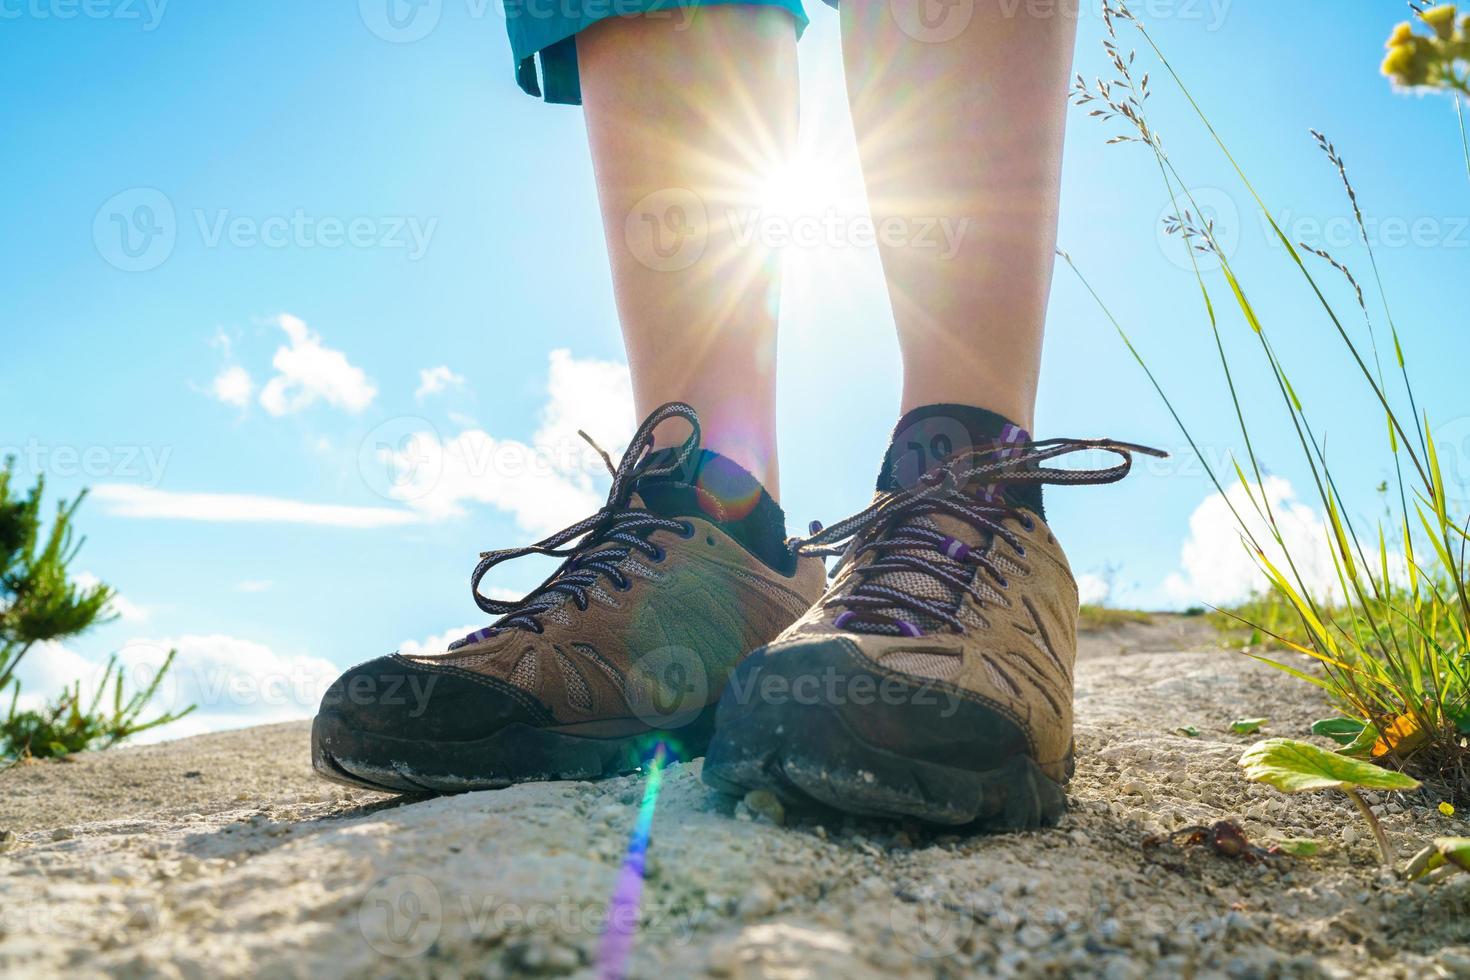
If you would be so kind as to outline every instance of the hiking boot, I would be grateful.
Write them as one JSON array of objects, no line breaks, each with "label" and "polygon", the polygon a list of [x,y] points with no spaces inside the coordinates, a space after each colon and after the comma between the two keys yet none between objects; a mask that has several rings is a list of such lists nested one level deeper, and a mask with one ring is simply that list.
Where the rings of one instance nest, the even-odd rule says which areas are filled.
[{"label": "hiking boot", "polygon": [[[752,476],[725,458],[699,448],[698,418],[687,405],[670,403],[644,421],[616,469],[607,502],[597,513],[529,547],[484,553],[471,579],[479,608],[501,618],[436,654],[383,656],[347,671],[327,692],[312,728],[313,765],[327,779],[393,792],[447,792],[500,787],[519,781],[592,778],[635,770],[660,742],[684,759],[702,753],[711,731],[715,704],[733,668],[749,650],[771,640],[822,593],[822,562],[796,558],[785,538],[783,513]],[[524,599],[502,602],[481,596],[478,583],[490,568],[530,553],[564,558],[555,572]],[[656,425],[676,417],[688,421],[693,435],[679,448],[649,452]]]},{"label": "hiking boot", "polygon": [[[1079,595],[1065,555],[1041,513],[1040,484],[1106,484],[1127,475],[1133,451],[1157,452],[1112,441],[1036,441],[1009,425],[998,443],[965,450],[905,485],[890,482],[864,511],[797,543],[801,555],[842,555],[829,589],[808,613],[738,667],[721,701],[702,774],[706,783],[731,794],[766,788],[792,804],[815,803],[856,814],[998,830],[1053,825],[1066,810],[1062,786],[1072,773],[1073,679]],[[1042,468],[1040,462],[1082,450],[1109,450],[1122,458],[1116,466],[1092,471]]]}]

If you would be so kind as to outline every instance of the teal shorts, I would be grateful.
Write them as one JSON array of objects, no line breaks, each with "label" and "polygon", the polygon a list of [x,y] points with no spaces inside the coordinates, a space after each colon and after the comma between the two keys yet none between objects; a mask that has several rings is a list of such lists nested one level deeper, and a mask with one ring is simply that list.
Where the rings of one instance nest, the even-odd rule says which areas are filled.
[{"label": "teal shorts", "polygon": [[[809,22],[800,0],[505,0],[507,25],[518,83],[524,91],[552,103],[578,105],[582,102],[577,61],[575,35],[596,22],[612,17],[662,14],[671,17],[686,17],[690,7],[740,3],[752,6],[769,6],[787,10],[793,15],[798,39]],[[837,0],[826,0],[835,6]]]}]

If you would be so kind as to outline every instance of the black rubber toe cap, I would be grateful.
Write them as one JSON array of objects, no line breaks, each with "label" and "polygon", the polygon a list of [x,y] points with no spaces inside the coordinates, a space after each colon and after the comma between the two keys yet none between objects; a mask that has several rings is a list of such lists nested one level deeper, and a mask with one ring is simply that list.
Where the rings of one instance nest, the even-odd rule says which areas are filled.
[{"label": "black rubber toe cap", "polygon": [[889,671],[865,657],[849,639],[837,636],[798,640],[766,648],[746,658],[736,670],[721,699],[716,727],[721,729],[741,723],[782,726],[792,712],[832,712],[869,745],[895,755],[931,763],[983,770],[999,767],[1016,756],[1029,755],[1029,742],[1019,723],[969,692],[942,682]]},{"label": "black rubber toe cap", "polygon": [[540,727],[552,723],[550,711],[530,694],[499,680],[453,667],[430,667],[395,654],[368,661],[347,671],[332,684],[322,699],[320,715],[331,715],[354,731],[408,740],[465,741],[483,738],[515,722]]}]

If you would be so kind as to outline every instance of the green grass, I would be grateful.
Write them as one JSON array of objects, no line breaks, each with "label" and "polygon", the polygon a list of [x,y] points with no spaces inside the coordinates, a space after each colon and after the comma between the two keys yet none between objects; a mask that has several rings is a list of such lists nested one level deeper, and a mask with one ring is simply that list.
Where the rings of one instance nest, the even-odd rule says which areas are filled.
[{"label": "green grass", "polygon": [[1097,604],[1083,604],[1079,611],[1079,628],[1097,630],[1111,628],[1132,623],[1149,624],[1153,622],[1153,615],[1144,611],[1114,608]]},{"label": "green grass", "polygon": [[[1235,611],[1253,637],[1314,658],[1319,669],[1309,671],[1261,650],[1249,654],[1321,689],[1339,710],[1372,728],[1362,752],[1420,775],[1451,799],[1470,802],[1470,596],[1467,592],[1467,524],[1449,505],[1429,415],[1419,407],[1402,341],[1343,160],[1327,137],[1313,133],[1358,220],[1379,313],[1371,312],[1365,290],[1348,266],[1327,253],[1291,243],[1173,66],[1124,4],[1106,2],[1104,47],[1118,77],[1088,87],[1079,76],[1074,100],[1104,122],[1119,121],[1124,129],[1108,142],[1143,145],[1171,200],[1189,200],[1189,207],[1166,222],[1190,257],[1201,296],[1202,335],[1224,383],[1241,441],[1230,474],[1212,469],[1147,360],[1086,279],[1086,285],[1138,362],[1234,515],[1244,541],[1269,583],[1270,592]],[[1320,308],[1326,342],[1348,356],[1350,368],[1331,380],[1339,391],[1354,390],[1383,420],[1368,431],[1333,431],[1334,442],[1360,454],[1377,452],[1394,477],[1386,495],[1388,515],[1371,526],[1357,522],[1332,469],[1325,438],[1272,340],[1277,327],[1268,310],[1258,310],[1191,196],[1188,183],[1148,122],[1149,76],[1118,36],[1120,29],[1136,28],[1146,56],[1151,54],[1237,177],[1281,246],[1287,272],[1301,278]],[[1251,434],[1263,425],[1293,435],[1323,519],[1322,534],[1333,558],[1337,588],[1328,590],[1306,580],[1262,488],[1264,470]],[[1236,380],[1251,371],[1264,375],[1279,401],[1243,407]],[[1308,263],[1309,257],[1346,281],[1351,298],[1344,313]],[[1251,362],[1233,351],[1225,336],[1232,330],[1256,352]],[[1218,278],[1201,270],[1197,257],[1208,252],[1219,264]],[[1244,487],[1247,502],[1238,509],[1225,492],[1231,483]],[[1391,368],[1386,372],[1379,342],[1386,327]],[[1281,328],[1299,332],[1311,325],[1292,321]]]}]

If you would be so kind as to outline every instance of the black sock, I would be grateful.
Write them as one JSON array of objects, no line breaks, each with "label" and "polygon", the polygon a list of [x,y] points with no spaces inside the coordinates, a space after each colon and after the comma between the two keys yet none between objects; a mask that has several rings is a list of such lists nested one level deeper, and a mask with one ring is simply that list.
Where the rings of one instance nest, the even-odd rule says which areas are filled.
[{"label": "black sock", "polygon": [[[1001,415],[978,407],[954,404],[935,404],[918,407],[908,412],[897,423],[877,481],[877,489],[881,492],[913,486],[922,475],[958,453],[973,448],[982,448],[1030,440],[1029,434]],[[1005,496],[1012,504],[1030,509],[1045,519],[1040,484],[1012,484],[1005,487]]]},{"label": "black sock", "polygon": [[[794,573],[795,560],[787,544],[784,512],[754,476],[729,458],[707,449],[701,449],[674,471],[664,475],[639,477],[636,482],[637,490],[649,510],[667,517],[692,516],[714,521],[741,546],[768,566],[786,575]],[[666,449],[649,454],[643,466],[658,466],[660,460],[674,455],[674,450]]]}]

